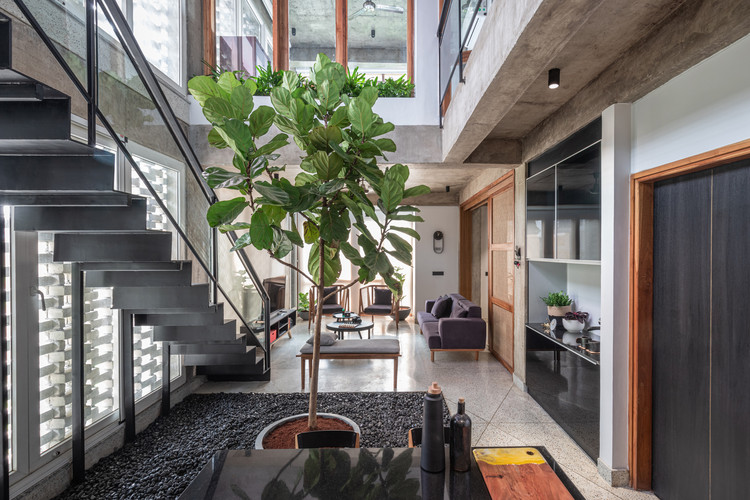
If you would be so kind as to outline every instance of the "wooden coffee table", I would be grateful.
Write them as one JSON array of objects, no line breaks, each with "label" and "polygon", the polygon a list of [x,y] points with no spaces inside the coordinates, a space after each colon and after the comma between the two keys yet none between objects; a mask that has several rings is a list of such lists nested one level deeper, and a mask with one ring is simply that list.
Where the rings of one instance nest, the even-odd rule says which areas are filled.
[{"label": "wooden coffee table", "polygon": [[343,339],[343,332],[357,332],[361,340],[362,336],[361,331],[367,331],[368,339],[371,338],[371,335],[374,324],[372,321],[363,320],[362,322],[358,324],[334,322],[326,324],[328,330],[336,333],[338,339]]}]

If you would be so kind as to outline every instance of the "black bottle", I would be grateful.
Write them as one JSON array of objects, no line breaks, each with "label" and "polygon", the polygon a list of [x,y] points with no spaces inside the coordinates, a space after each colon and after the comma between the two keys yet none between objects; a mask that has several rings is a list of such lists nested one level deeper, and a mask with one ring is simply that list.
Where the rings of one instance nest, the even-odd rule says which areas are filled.
[{"label": "black bottle", "polygon": [[450,424],[451,434],[450,450],[451,470],[461,472],[470,470],[471,458],[471,420],[469,416],[465,414],[465,402],[464,398],[459,398],[457,412],[451,419]]},{"label": "black bottle", "polygon": [[443,400],[441,388],[438,386],[437,382],[433,382],[428,391],[424,397],[424,413],[422,435],[421,468],[429,472],[439,472],[445,470],[445,449],[443,423]]}]

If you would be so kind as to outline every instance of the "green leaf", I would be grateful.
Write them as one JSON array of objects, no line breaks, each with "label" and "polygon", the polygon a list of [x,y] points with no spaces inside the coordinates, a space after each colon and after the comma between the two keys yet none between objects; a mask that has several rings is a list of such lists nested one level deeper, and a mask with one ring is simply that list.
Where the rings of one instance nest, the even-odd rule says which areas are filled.
[{"label": "green leaf", "polygon": [[230,200],[222,201],[215,203],[209,207],[206,217],[208,222],[211,227],[215,227],[233,222],[236,218],[250,204],[242,197],[238,197]]},{"label": "green leaf", "polygon": [[241,155],[235,154],[233,156],[232,165],[239,171],[244,175],[247,175],[247,163]]},{"label": "green leaf", "polygon": [[228,188],[247,187],[246,178],[240,174],[231,172],[219,167],[208,167],[202,174],[210,187],[215,189]]},{"label": "green leaf", "polygon": [[349,232],[348,220],[340,216],[337,211],[330,209],[324,210],[321,215],[320,228],[320,237],[327,242],[331,243],[337,241],[344,241],[348,240]]},{"label": "green leaf", "polygon": [[223,99],[214,97],[210,97],[205,102],[203,106],[203,114],[210,123],[214,124],[221,123],[228,119],[239,117],[236,110],[230,103]]},{"label": "green leaf", "polygon": [[244,158],[246,158],[248,151],[253,143],[252,135],[250,131],[243,121],[235,119],[231,119],[226,121],[222,124],[215,127],[219,134],[231,149]]},{"label": "green leaf", "polygon": [[342,241],[340,244],[340,250],[348,260],[353,262],[361,259],[359,251],[346,241]]},{"label": "green leaf", "polygon": [[247,79],[243,84],[243,86],[247,88],[253,96],[254,95],[255,95],[257,89],[257,85],[255,81],[252,79]]},{"label": "green leaf", "polygon": [[339,191],[343,188],[344,184],[343,179],[336,179],[329,181],[322,184],[318,187],[318,193],[320,196],[327,197]]},{"label": "green leaf", "polygon": [[[324,268],[324,286],[330,286],[339,278],[341,271],[341,263],[337,250],[324,246],[325,259]],[[310,254],[308,264],[308,268],[313,278],[318,279],[320,271],[319,247],[319,243],[315,241],[310,250]]]},{"label": "green leaf", "polygon": [[236,222],[232,224],[224,224],[218,227],[220,232],[225,233],[230,231],[234,231],[248,229],[251,227],[251,224],[246,222]]},{"label": "green leaf", "polygon": [[273,227],[273,238],[272,251],[275,258],[282,258],[289,254],[293,248],[293,244],[287,235],[285,231],[277,227]]},{"label": "green leaf", "polygon": [[397,220],[415,222],[425,222],[420,216],[409,214],[401,214],[395,213],[388,216],[392,220]]},{"label": "green leaf", "polygon": [[396,128],[391,122],[380,123],[376,122],[371,128],[369,132],[370,137],[377,137],[392,131]]},{"label": "green leaf", "polygon": [[299,87],[300,82],[300,78],[299,74],[295,71],[284,71],[282,79],[282,86],[291,92],[295,90]]},{"label": "green leaf", "polygon": [[333,154],[329,156],[323,151],[318,151],[309,158],[309,163],[315,170],[315,172],[321,180],[328,180],[336,178],[343,167],[343,161],[340,156]]},{"label": "green leaf", "polygon": [[239,86],[242,84],[237,79],[233,72],[228,71],[221,74],[221,75],[216,83],[226,94],[226,95],[230,95],[234,88]]},{"label": "green leaf", "polygon": [[212,97],[219,98],[225,98],[226,92],[221,89],[213,79],[212,77],[202,75],[191,78],[188,83],[188,89],[201,106],[203,106],[207,99]]},{"label": "green leaf", "polygon": [[237,117],[245,121],[252,111],[254,105],[253,100],[253,93],[245,84],[234,88],[232,91],[230,98],[231,104],[235,108]]},{"label": "green leaf", "polygon": [[348,107],[347,115],[353,129],[361,134],[366,134],[376,119],[370,105],[364,99],[358,98],[353,98]]},{"label": "green leaf", "polygon": [[412,245],[398,235],[394,233],[389,232],[386,237],[396,251],[401,251],[410,254],[413,250]]},{"label": "green leaf", "polygon": [[208,134],[208,141],[210,145],[218,149],[222,149],[228,147],[226,142],[216,128],[212,128]]},{"label": "green leaf", "polygon": [[286,88],[276,87],[271,90],[271,101],[272,105],[276,111],[285,117],[289,118],[293,118],[290,108],[292,100],[291,93]]},{"label": "green leaf", "polygon": [[349,109],[345,106],[341,106],[335,110],[333,114],[328,123],[329,127],[337,127],[344,128],[350,124],[347,114]]},{"label": "green leaf", "polygon": [[284,232],[292,243],[296,245],[301,247],[304,246],[304,242],[302,238],[296,230],[284,230]]},{"label": "green leaf", "polygon": [[286,218],[287,212],[282,208],[278,206],[272,205],[263,205],[263,211],[268,216],[270,225],[279,225]]},{"label": "green leaf", "polygon": [[281,206],[286,205],[290,202],[290,198],[286,191],[283,189],[266,182],[255,182],[254,187],[264,198],[265,203],[272,205],[276,205]]},{"label": "green leaf", "polygon": [[303,222],[304,235],[304,239],[305,243],[310,244],[315,243],[319,238],[319,231],[315,225],[308,221]]},{"label": "green leaf", "polygon": [[250,233],[245,233],[237,239],[231,249],[231,251],[236,251],[252,244],[251,242]]},{"label": "green leaf", "polygon": [[300,172],[295,178],[295,186],[302,186],[315,183],[319,180],[314,176],[305,172]]},{"label": "green leaf", "polygon": [[[267,143],[257,149],[257,150],[252,154],[256,156],[261,155],[268,155],[288,144],[288,136],[285,134],[278,134],[272,139]],[[274,160],[277,158],[268,158]]]},{"label": "green leaf", "polygon": [[393,230],[401,232],[413,237],[417,240],[420,240],[420,236],[418,232],[415,230],[411,228],[406,227],[390,226],[389,230]]},{"label": "green leaf", "polygon": [[377,87],[369,86],[365,86],[360,93],[359,98],[365,100],[369,105],[371,109],[377,100],[378,96],[378,91]]},{"label": "green leaf", "polygon": [[273,108],[266,106],[259,106],[249,117],[248,125],[251,132],[254,137],[259,137],[265,135],[273,124],[276,113]]},{"label": "green leaf", "polygon": [[396,145],[394,141],[388,138],[382,138],[378,139],[374,139],[373,142],[383,151],[391,152],[395,152],[397,149]]},{"label": "green leaf", "polygon": [[251,216],[251,227],[249,233],[252,243],[258,250],[269,249],[273,242],[274,233],[267,216],[262,210],[258,210]]},{"label": "green leaf", "polygon": [[380,196],[384,206],[384,212],[389,213],[393,211],[398,205],[401,202],[403,194],[403,183],[397,173],[394,173],[392,166],[391,168],[387,170],[382,184]]},{"label": "green leaf", "polygon": [[334,81],[326,80],[319,84],[317,91],[319,100],[323,108],[328,111],[333,109],[340,101],[340,88]]},{"label": "green leaf", "polygon": [[402,164],[394,164],[388,169],[391,174],[397,177],[401,181],[402,185],[405,184],[409,177],[409,168]]},{"label": "green leaf", "polygon": [[333,126],[325,127],[316,127],[310,132],[309,137],[311,144],[320,150],[325,150],[329,148],[329,142],[340,143],[342,140],[341,130],[337,127]]},{"label": "green leaf", "polygon": [[427,186],[423,185],[419,185],[404,190],[403,197],[404,199],[422,195],[429,194],[432,190]]},{"label": "green leaf", "polygon": [[331,141],[330,140],[329,145],[337,155],[341,157],[344,160],[349,162],[352,161],[352,156],[348,155],[339,145],[337,142]]},{"label": "green leaf", "polygon": [[381,276],[384,275],[390,274],[393,272],[393,268],[385,252],[379,252],[376,256],[375,264],[374,268]]}]

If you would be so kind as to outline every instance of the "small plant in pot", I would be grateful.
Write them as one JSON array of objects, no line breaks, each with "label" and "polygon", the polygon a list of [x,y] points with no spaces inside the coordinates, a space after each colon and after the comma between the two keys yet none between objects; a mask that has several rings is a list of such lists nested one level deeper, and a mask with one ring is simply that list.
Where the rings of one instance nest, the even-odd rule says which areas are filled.
[{"label": "small plant in pot", "polygon": [[547,309],[550,323],[555,320],[557,329],[562,328],[562,320],[567,313],[571,312],[571,305],[572,301],[568,295],[565,292],[562,291],[558,292],[550,292],[547,297],[540,297],[543,302],[547,305]]},{"label": "small plant in pot", "polygon": [[586,312],[569,312],[564,315],[562,321],[563,325],[566,331],[577,333],[581,332],[584,330],[589,314]]},{"label": "small plant in pot", "polygon": [[389,287],[394,297],[394,301],[398,308],[398,315],[399,321],[403,321],[407,318],[411,311],[411,308],[406,306],[400,306],[401,301],[404,297],[404,288],[406,277],[401,267],[396,266],[392,275],[394,279],[398,282],[398,286]]},{"label": "small plant in pot", "polygon": [[309,294],[305,292],[300,292],[298,295],[298,307],[297,312],[298,316],[301,320],[306,321],[309,319]]}]

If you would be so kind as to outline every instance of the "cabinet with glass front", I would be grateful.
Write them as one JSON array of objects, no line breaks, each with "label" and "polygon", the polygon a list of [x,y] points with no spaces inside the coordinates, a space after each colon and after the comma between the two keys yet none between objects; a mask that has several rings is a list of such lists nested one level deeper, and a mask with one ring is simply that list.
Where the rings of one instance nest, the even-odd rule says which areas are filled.
[{"label": "cabinet with glass front", "polygon": [[596,264],[600,259],[600,170],[600,142],[595,143],[540,171],[533,173],[527,180],[527,210],[526,249],[528,260],[548,260],[585,262]]}]

